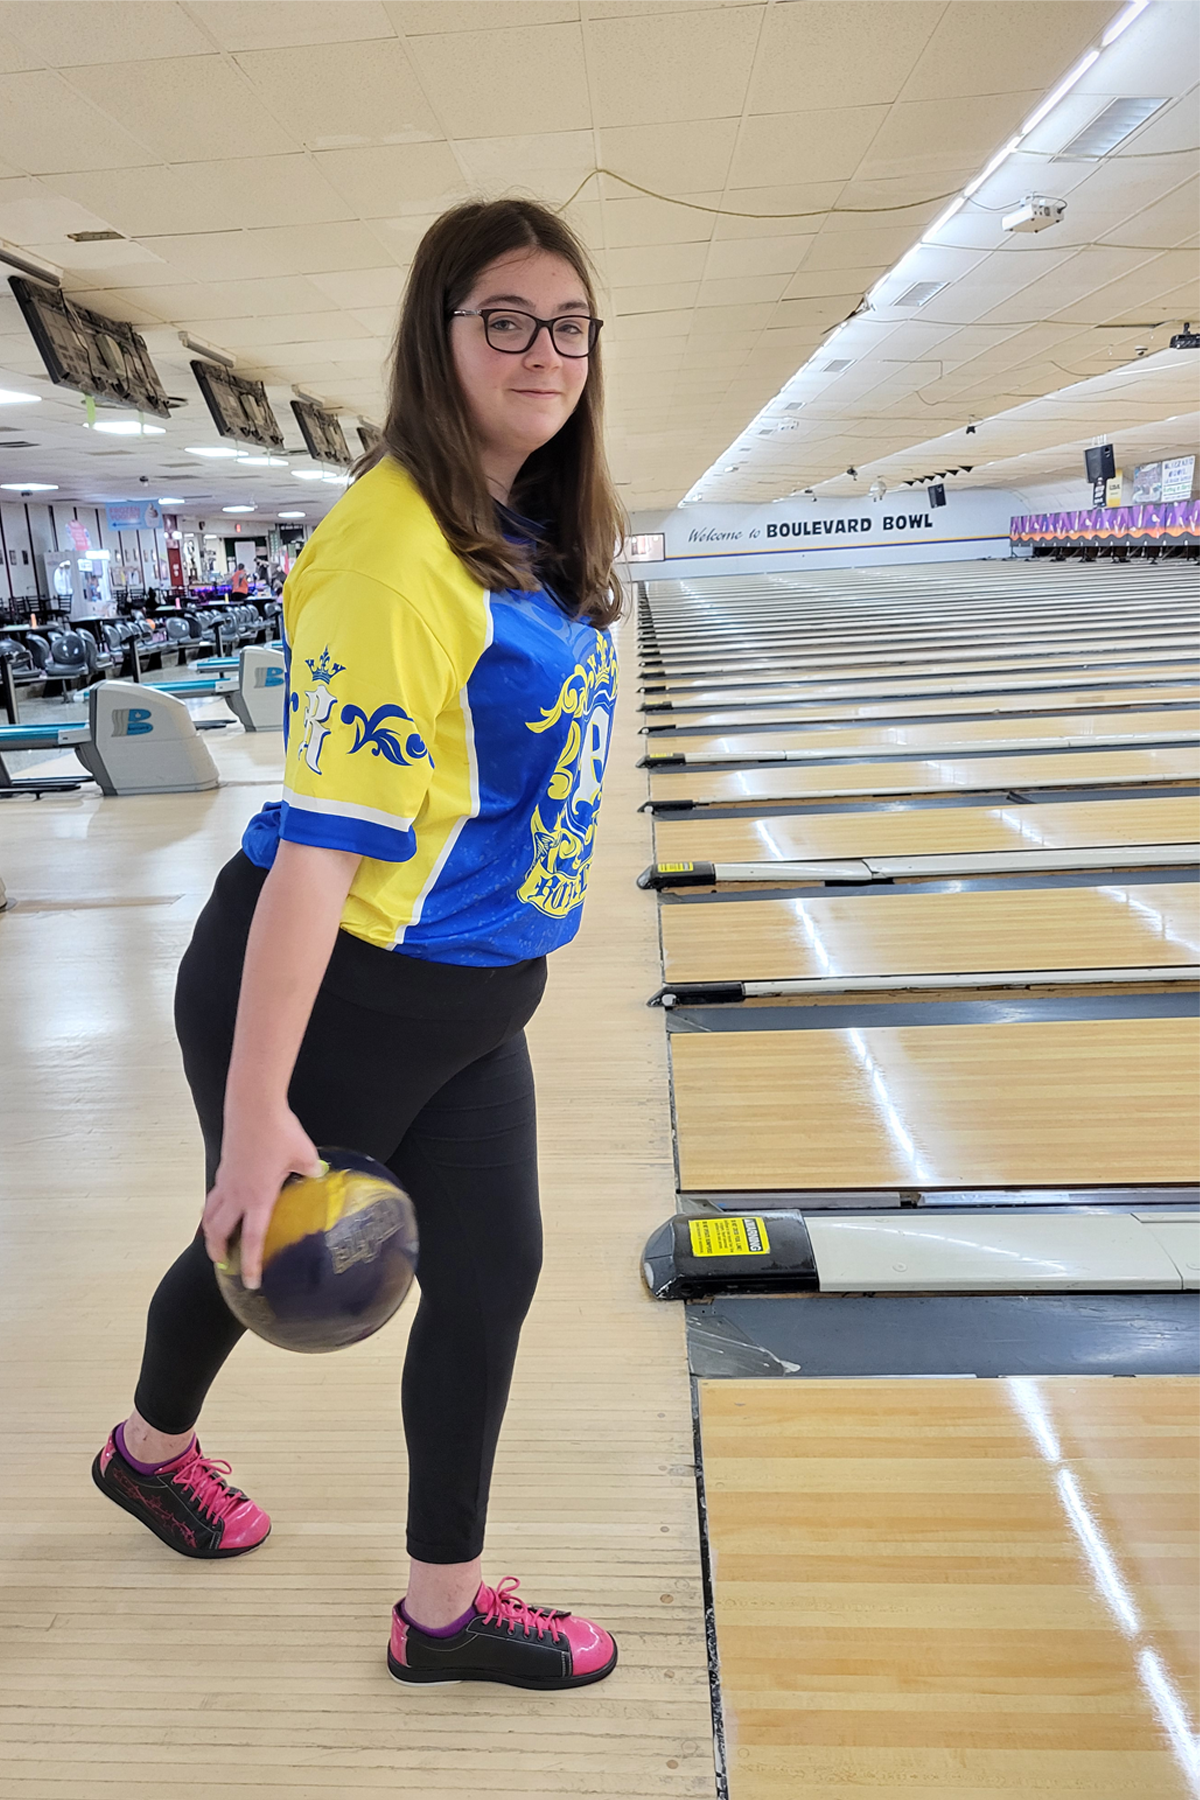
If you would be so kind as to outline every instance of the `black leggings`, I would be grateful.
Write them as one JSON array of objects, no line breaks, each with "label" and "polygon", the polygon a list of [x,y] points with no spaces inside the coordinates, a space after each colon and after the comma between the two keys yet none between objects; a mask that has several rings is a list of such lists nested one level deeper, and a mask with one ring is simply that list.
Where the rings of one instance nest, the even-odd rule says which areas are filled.
[{"label": "black leggings", "polygon": [[[431,963],[376,948],[341,931],[317,997],[291,1082],[289,1103],[315,1144],[360,1149],[388,1165],[413,1198],[420,1234],[420,1301],[411,1332],[402,1380],[402,1409],[409,1454],[408,1547],[410,1555],[431,1563],[465,1563],[481,1552],[492,1466],[521,1328],[542,1263],[533,1079],[523,1031],[545,988],[545,958],[497,968]],[[240,853],[222,870],[181,965],[176,995],[176,1028],[206,1147],[206,1187],[211,1187],[220,1155],[224,1096],[247,933],[265,874]],[[224,1305],[199,1234],[163,1278],[150,1304],[145,1352],[134,1404],[148,1424],[171,1435],[191,1429],[216,1374],[244,1331]]]}]

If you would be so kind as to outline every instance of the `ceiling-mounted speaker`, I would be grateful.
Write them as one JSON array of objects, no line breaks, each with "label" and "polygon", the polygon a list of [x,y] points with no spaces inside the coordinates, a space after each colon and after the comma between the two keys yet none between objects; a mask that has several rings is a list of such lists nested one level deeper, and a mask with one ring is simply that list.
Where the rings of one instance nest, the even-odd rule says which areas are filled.
[{"label": "ceiling-mounted speaker", "polygon": [[1115,459],[1114,446],[1110,443],[1087,448],[1085,452],[1085,467],[1087,479],[1094,483],[1101,480],[1111,480],[1115,475]]}]

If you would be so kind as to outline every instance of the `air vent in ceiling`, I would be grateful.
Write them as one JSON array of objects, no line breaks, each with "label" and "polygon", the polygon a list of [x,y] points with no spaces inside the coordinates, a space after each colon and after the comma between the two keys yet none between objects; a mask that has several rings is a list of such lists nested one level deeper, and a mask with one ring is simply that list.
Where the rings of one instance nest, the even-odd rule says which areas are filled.
[{"label": "air vent in ceiling", "polygon": [[87,230],[67,234],[69,241],[80,243],[87,243],[113,241],[125,241],[123,234],[113,229],[103,229],[99,230]]},{"label": "air vent in ceiling", "polygon": [[835,359],[827,363],[823,368],[823,372],[830,373],[839,373],[850,367],[854,359],[845,358],[847,359]]},{"label": "air vent in ceiling", "polygon": [[892,303],[898,307],[919,307],[925,304],[948,285],[945,281],[922,281],[914,284]]},{"label": "air vent in ceiling", "polygon": [[0,450],[11,450],[26,449],[36,447],[34,443],[25,440],[15,439],[0,442]]},{"label": "air vent in ceiling", "polygon": [[1091,122],[1059,151],[1054,160],[1097,159],[1109,153],[1166,103],[1163,98],[1128,97],[1113,100]]}]

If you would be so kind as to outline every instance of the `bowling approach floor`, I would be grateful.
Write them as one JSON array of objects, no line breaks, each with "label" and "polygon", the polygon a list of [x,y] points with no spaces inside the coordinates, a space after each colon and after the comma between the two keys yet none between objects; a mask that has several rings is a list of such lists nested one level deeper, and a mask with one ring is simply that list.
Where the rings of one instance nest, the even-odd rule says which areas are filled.
[{"label": "bowling approach floor", "polygon": [[[1195,1205],[1200,1156],[1195,978],[1200,957],[1200,747],[1193,713],[1134,719],[1149,686],[1185,701],[1196,666],[1153,662],[1195,591],[1192,571],[1058,568],[1039,563],[652,584],[642,614],[644,730],[662,965],[671,1064],[679,1211],[690,1216],[802,1214],[816,1255],[817,1291],[724,1293],[686,1304],[729,1800],[828,1800],[861,1789],[916,1796],[1180,1800],[1200,1792],[1195,1295],[1156,1291],[1119,1261],[1099,1280],[1069,1246],[1147,1230],[1173,1237],[1200,1271]],[[1000,664],[966,648],[988,607],[1001,610],[1022,653]],[[1095,665],[1063,648],[1125,594],[1130,604]],[[994,1254],[951,1279],[982,1241]],[[1030,853],[1054,858],[1053,874],[1026,867]],[[755,760],[800,752],[784,769]]]},{"label": "bowling approach floor", "polygon": [[9,1373],[0,1403],[6,1451],[0,1589],[0,1791],[6,1800],[230,1800],[350,1800],[373,1792],[459,1800],[481,1793],[642,1800],[715,1794],[690,1395],[681,1312],[649,1300],[639,1278],[640,1244],[673,1206],[667,1074],[661,1023],[643,1004],[657,973],[655,918],[633,881],[650,854],[631,680],[618,727],[589,905],[579,940],[553,960],[549,993],[529,1033],[537,1075],[548,1262],[523,1342],[497,1473],[485,1565],[491,1579],[516,1572],[529,1596],[578,1605],[619,1634],[622,1660],[610,1680],[570,1695],[532,1695],[488,1684],[409,1691],[390,1681],[384,1663],[388,1617],[402,1570],[404,1454],[396,1403],[408,1307],[378,1338],[332,1357],[295,1357],[246,1341],[212,1395],[202,1440],[275,1515],[271,1540],[254,1556],[211,1567],[177,1558],[96,1495],[88,1469],[99,1442],[127,1406],[147,1298],[194,1226],[203,1190],[201,1152],[170,1026],[173,975],[196,912],[252,810],[279,786],[279,739],[229,729],[206,736],[227,783],[211,795],[106,800],[86,794],[6,803],[0,818],[0,866],[12,904],[0,918],[0,1362]]}]

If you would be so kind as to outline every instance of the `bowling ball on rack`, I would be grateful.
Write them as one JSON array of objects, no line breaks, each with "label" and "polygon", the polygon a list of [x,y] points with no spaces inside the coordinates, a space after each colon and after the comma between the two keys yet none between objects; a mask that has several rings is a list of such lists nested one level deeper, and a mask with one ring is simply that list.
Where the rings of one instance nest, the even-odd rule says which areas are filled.
[{"label": "bowling ball on rack", "polygon": [[242,1282],[240,1246],[236,1238],[228,1247],[225,1262],[215,1265],[220,1291],[235,1317],[256,1334],[280,1348],[309,1353],[327,1352],[368,1338],[395,1314],[413,1282],[418,1252],[416,1219],[411,1200],[386,1167],[367,1156],[339,1149],[322,1149],[323,1172],[314,1178],[294,1177],[284,1185],[272,1211],[264,1246],[261,1288],[251,1291]]}]

